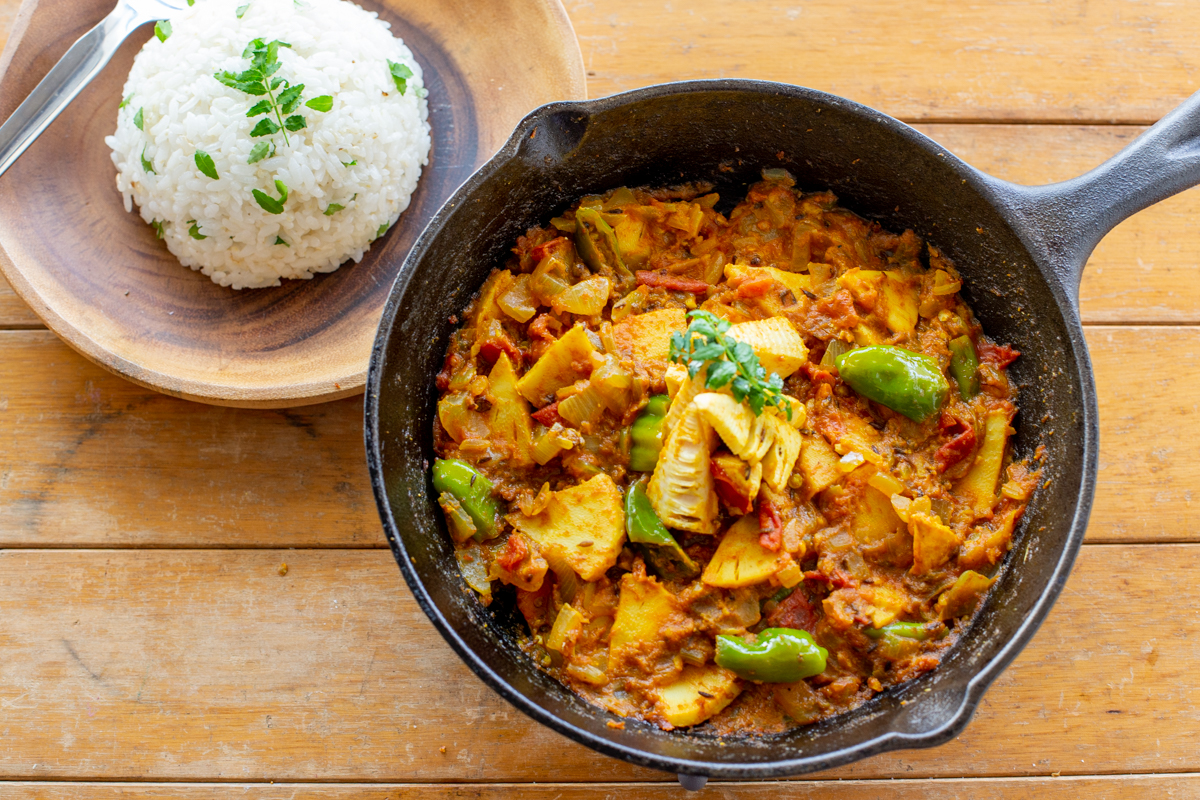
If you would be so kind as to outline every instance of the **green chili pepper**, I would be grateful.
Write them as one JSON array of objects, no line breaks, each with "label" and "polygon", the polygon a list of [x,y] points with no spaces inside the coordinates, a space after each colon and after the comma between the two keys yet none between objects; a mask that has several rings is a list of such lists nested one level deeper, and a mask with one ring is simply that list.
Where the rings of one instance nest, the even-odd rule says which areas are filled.
[{"label": "green chili pepper", "polygon": [[626,530],[629,541],[636,543],[663,546],[677,546],[675,540],[655,512],[645,491],[646,480],[644,477],[629,487],[625,497],[625,512]]},{"label": "green chili pepper", "polygon": [[474,538],[479,542],[498,536],[500,510],[496,500],[492,495],[493,484],[473,467],[465,462],[454,459],[437,459],[434,463],[432,473],[433,485],[438,492],[451,495],[468,515],[476,528]]},{"label": "green chili pepper", "polygon": [[745,679],[773,683],[793,683],[824,672],[828,650],[816,644],[809,632],[787,628],[769,628],[758,633],[755,643],[747,643],[738,637],[723,635],[716,636],[716,663]]},{"label": "green chili pepper", "polygon": [[649,400],[646,406],[631,427],[632,445],[629,452],[630,469],[641,472],[652,472],[657,463],[663,442],[662,424],[671,400],[668,395],[653,395]]},{"label": "green chili pepper", "polygon": [[922,642],[932,639],[936,640],[945,637],[948,631],[945,625],[939,622],[926,623],[918,622],[894,622],[879,629],[868,628],[863,631],[869,638],[877,640],[876,653],[891,660],[900,661],[911,657],[919,652]]},{"label": "green chili pepper", "polygon": [[[609,271],[623,277],[630,277],[631,275],[621,256],[614,229],[603,219],[600,211],[596,208],[580,206],[576,212],[575,244],[580,256],[593,272],[604,273],[607,264]],[[594,237],[599,237],[600,245]]]},{"label": "green chili pepper", "polygon": [[958,384],[960,396],[964,400],[968,400],[980,391],[980,383],[978,375],[979,361],[973,344],[969,336],[964,335],[950,341],[948,345],[951,355],[949,370]]},{"label": "green chili pepper", "polygon": [[946,401],[949,390],[948,382],[934,359],[925,355],[887,345],[874,345],[851,350],[837,357],[834,362],[841,378],[858,393],[916,421],[921,422],[937,412]]},{"label": "green chili pepper", "polygon": [[891,635],[920,641],[924,641],[930,638],[941,638],[946,634],[945,626],[940,623],[932,625],[922,622],[893,622],[881,628],[867,628],[863,631],[869,638],[878,639]]},{"label": "green chili pepper", "polygon": [[628,488],[625,497],[625,516],[627,537],[631,543],[638,545],[651,569],[665,579],[687,579],[700,573],[699,568],[681,548],[655,512],[645,491],[647,478],[643,477]]}]

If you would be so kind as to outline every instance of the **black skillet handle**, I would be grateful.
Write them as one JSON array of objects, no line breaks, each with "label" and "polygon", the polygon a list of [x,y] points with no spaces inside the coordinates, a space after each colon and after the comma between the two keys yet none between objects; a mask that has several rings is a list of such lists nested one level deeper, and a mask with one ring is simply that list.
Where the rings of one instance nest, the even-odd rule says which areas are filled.
[{"label": "black skillet handle", "polygon": [[1183,190],[1200,183],[1200,91],[1188,99],[1110,159],[1084,175],[1065,182],[1040,186],[1023,186],[988,177],[987,181],[997,196],[995,201],[1023,223],[1017,227],[1033,252],[1040,253],[1057,274],[1077,309],[1080,282],[1085,264],[1095,246],[1117,224],[1137,212]]}]

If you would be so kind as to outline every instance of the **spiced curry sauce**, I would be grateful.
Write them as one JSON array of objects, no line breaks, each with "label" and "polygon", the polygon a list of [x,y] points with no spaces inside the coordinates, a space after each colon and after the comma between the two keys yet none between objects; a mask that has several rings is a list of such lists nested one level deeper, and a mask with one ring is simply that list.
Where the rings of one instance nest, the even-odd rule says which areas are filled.
[{"label": "spiced curry sauce", "polygon": [[[458,485],[444,476],[441,497],[467,583],[489,604],[495,582],[512,585],[530,632],[525,644],[530,657],[585,699],[620,716],[723,734],[776,732],[845,712],[877,693],[934,668],[975,612],[1039,478],[1035,469],[1007,453],[1016,399],[1004,368],[1020,354],[988,340],[958,293],[962,282],[952,263],[910,231],[895,235],[839,206],[830,192],[801,193],[783,171],[769,170],[727,217],[715,210],[718,197],[697,186],[655,191],[622,189],[581,199],[570,211],[519,239],[507,266],[492,272],[453,336],[441,374],[435,446],[440,463],[461,466]],[[722,335],[750,342],[765,374],[780,374],[785,402],[758,412],[669,359],[671,334],[683,332],[700,309],[732,324]],[[946,386],[937,412],[920,422],[864,397],[841,378],[836,357],[869,349],[920,354]],[[758,631],[798,631],[822,670],[801,680],[754,680],[779,673],[737,671],[717,664],[719,639],[753,650]],[[630,493],[637,488],[642,523],[647,501],[677,546],[630,541]],[[952,354],[951,342],[969,350],[965,365]]]}]

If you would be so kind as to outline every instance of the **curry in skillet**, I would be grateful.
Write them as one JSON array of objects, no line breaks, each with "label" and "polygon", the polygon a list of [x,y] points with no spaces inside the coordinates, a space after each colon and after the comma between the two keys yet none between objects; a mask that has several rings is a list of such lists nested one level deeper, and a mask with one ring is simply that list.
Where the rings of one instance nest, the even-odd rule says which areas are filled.
[{"label": "curry in skillet", "polygon": [[622,190],[583,198],[564,215],[520,238],[507,266],[492,272],[452,338],[441,374],[432,476],[466,582],[488,604],[499,585],[510,585],[529,628],[526,649],[541,665],[585,699],[610,711],[670,728],[699,725],[715,733],[770,733],[847,711],[877,693],[936,667],[985,596],[1039,477],[1027,462],[1012,462],[1007,444],[1016,407],[1005,369],[1019,354],[986,338],[959,294],[962,282],[952,263],[909,231],[894,235],[838,206],[832,193],[799,193],[787,172],[769,170],[727,217],[714,209],[719,198],[694,187],[666,191]]}]

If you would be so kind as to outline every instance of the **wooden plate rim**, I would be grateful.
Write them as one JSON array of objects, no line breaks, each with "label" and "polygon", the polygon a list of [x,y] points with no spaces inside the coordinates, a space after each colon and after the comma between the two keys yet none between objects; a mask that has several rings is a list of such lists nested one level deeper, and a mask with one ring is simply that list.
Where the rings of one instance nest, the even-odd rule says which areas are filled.
[{"label": "wooden plate rim", "polygon": [[[2,241],[0,241],[0,271],[14,291],[46,326],[75,351],[99,366],[140,386],[175,397],[211,405],[250,408],[287,408],[332,401],[361,394],[366,387],[367,361],[355,372],[342,376],[331,391],[327,380],[254,388],[235,387],[215,381],[199,381],[180,378],[157,370],[143,368],[101,345],[55,311],[29,282],[22,271],[12,260]],[[569,17],[560,0],[531,0],[544,8],[563,42],[564,76],[570,96],[562,100],[587,99],[586,77],[580,46]],[[0,56],[0,83],[5,80],[14,57],[38,10],[40,0],[23,0],[14,20],[12,32]]]}]

